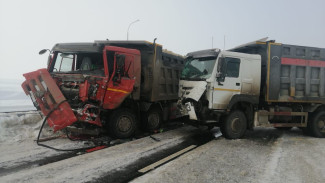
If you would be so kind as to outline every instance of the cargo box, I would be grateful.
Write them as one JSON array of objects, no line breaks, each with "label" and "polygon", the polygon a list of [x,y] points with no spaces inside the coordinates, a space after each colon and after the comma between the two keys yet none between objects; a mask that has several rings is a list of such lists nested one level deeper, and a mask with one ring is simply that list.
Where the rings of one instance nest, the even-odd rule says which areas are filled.
[{"label": "cargo box", "polygon": [[262,56],[262,63],[261,98],[268,102],[292,102],[325,103],[325,49],[323,48],[308,47],[283,44],[272,41],[266,42],[256,42],[237,47],[230,51],[233,51],[245,53],[258,54]]}]

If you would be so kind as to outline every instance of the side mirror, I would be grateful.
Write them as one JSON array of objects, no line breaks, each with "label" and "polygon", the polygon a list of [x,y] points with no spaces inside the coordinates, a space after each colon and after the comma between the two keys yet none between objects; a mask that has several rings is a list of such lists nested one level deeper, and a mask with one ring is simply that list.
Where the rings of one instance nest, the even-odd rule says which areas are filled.
[{"label": "side mirror", "polygon": [[51,51],[48,49],[43,49],[39,51],[39,55],[41,55],[47,52],[47,51]]}]

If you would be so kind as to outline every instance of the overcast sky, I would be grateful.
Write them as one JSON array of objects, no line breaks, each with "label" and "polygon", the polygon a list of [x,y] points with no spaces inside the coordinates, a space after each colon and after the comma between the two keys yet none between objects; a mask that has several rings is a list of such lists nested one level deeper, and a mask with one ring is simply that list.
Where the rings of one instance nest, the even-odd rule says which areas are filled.
[{"label": "overcast sky", "polygon": [[0,0],[0,78],[10,78],[23,80],[22,74],[27,72],[46,67],[46,55],[39,56],[38,51],[44,48],[52,48],[55,43],[64,42],[91,42],[104,39],[119,40],[126,40],[128,25],[137,19],[141,20],[131,26],[129,36],[130,40],[145,40],[152,41],[156,37],[158,43],[162,44],[164,48],[183,55],[190,51],[212,48],[212,37],[214,38],[213,47],[224,48],[224,34],[226,38],[226,50],[238,45],[265,37],[268,37],[282,43],[319,47],[325,48],[325,0],[236,0],[155,0],[70,0],[40,1],[32,0]]}]

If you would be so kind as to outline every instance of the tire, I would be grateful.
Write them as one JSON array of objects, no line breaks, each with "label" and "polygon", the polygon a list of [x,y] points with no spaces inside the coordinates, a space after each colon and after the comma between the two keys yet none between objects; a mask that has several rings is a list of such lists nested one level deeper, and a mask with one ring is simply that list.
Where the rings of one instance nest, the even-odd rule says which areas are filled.
[{"label": "tire", "polygon": [[151,108],[153,109],[149,109],[147,112],[143,113],[142,118],[142,124],[144,128],[145,131],[147,131],[151,132],[160,128],[161,125],[163,120],[162,114],[162,110],[159,108]]},{"label": "tire", "polygon": [[320,138],[324,138],[325,136],[325,111],[320,111],[316,113],[308,123],[307,126],[308,130],[312,136]]},{"label": "tire", "polygon": [[136,128],[136,124],[137,122],[136,117],[134,113],[128,109],[118,109],[111,114],[109,122],[109,130],[112,135],[117,138],[128,138],[134,135]]},{"label": "tire", "polygon": [[229,139],[236,139],[241,138],[244,134],[247,128],[247,120],[245,115],[242,111],[236,110],[235,110],[228,115],[222,123],[221,130],[225,137]]}]

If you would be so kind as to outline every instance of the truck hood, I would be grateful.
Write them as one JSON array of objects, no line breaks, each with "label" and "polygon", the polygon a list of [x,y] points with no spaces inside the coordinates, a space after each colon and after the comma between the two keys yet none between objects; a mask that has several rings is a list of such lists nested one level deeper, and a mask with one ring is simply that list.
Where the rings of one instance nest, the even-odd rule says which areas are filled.
[{"label": "truck hood", "polygon": [[193,100],[197,101],[199,100],[206,89],[207,82],[205,81],[196,81],[180,80],[179,85],[179,96],[184,99],[187,98],[193,99]]}]

